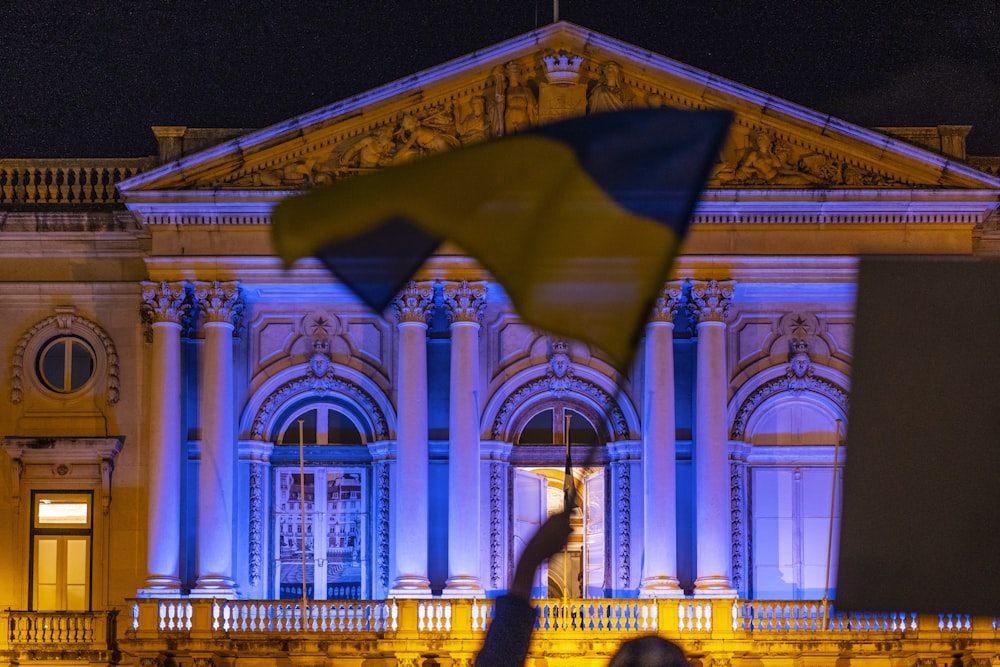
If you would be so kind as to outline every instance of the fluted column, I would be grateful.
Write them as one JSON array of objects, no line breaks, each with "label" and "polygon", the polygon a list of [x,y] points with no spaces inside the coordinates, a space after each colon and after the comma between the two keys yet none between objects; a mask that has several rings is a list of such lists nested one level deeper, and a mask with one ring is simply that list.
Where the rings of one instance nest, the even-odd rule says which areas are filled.
[{"label": "fluted column", "polygon": [[200,393],[201,444],[198,481],[198,578],[191,596],[232,597],[236,594],[233,573],[233,535],[235,508],[235,475],[237,464],[235,433],[235,400],[233,382],[233,333],[242,313],[243,305],[238,282],[216,282],[195,284],[195,297],[204,317],[204,344]]},{"label": "fluted column", "polygon": [[397,387],[398,428],[397,433],[397,483],[393,500],[395,511],[394,523],[395,569],[390,596],[429,596],[431,592],[428,576],[428,482],[429,470],[428,447],[427,345],[426,341],[427,321],[432,305],[433,290],[429,284],[411,282],[394,302],[398,320],[399,340]]},{"label": "fluted column", "polygon": [[185,283],[177,282],[143,282],[142,287],[142,302],[140,309],[143,319],[150,326],[152,337],[152,355],[149,381],[145,383],[148,391],[148,442],[149,460],[147,481],[148,497],[147,532],[147,579],[138,594],[142,597],[174,597],[180,595],[180,537],[181,515],[180,510],[182,453],[181,448],[181,337],[183,322],[190,307]]},{"label": "fluted column", "polygon": [[486,285],[481,283],[471,284],[464,282],[445,284],[443,292],[444,302],[451,320],[451,343],[449,421],[448,572],[444,596],[483,596],[480,572],[480,444],[478,383],[479,379],[479,332],[486,301]]},{"label": "fluted column", "polygon": [[693,311],[698,319],[697,330],[698,342],[697,346],[694,462],[696,495],[697,568],[694,594],[707,597],[729,597],[735,595],[729,574],[729,561],[731,552],[730,485],[726,423],[727,376],[726,367],[726,319],[733,294],[733,283],[712,281],[694,283],[691,290]]},{"label": "fluted column", "polygon": [[676,431],[673,344],[674,318],[681,303],[682,283],[672,283],[666,287],[657,301],[647,327],[644,354],[644,396],[642,458],[644,569],[640,590],[641,597],[674,597],[683,595],[677,575]]}]

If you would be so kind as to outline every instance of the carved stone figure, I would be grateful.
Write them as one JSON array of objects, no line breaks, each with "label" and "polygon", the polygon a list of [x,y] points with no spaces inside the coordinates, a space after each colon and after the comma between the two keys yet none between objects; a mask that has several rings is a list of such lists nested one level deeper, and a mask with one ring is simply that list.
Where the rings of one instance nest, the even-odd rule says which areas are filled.
[{"label": "carved stone figure", "polygon": [[459,146],[459,140],[421,120],[412,114],[406,113],[401,117],[399,134],[405,138],[392,160],[393,163],[401,163],[426,154],[441,152]]},{"label": "carved stone figure", "polygon": [[777,146],[769,133],[762,131],[754,131],[749,136],[749,144],[736,166],[734,174],[736,180],[749,183],[784,184],[803,184],[809,180],[806,176],[800,173],[795,165],[789,163],[786,152]]},{"label": "carved stone figure", "polygon": [[620,65],[612,60],[601,65],[601,81],[593,86],[589,94],[589,111],[592,113],[606,111],[620,110],[634,105],[634,95],[629,87],[622,81]]},{"label": "carved stone figure", "polygon": [[464,146],[484,140],[490,135],[490,119],[486,111],[486,100],[481,96],[474,96],[465,104],[455,105],[454,110],[456,128],[458,132],[459,139]]},{"label": "carved stone figure", "polygon": [[504,96],[504,132],[508,134],[529,128],[537,123],[538,115],[538,105],[535,93],[523,78],[518,62],[512,61],[506,64],[507,85]]},{"label": "carved stone figure", "polygon": [[343,153],[339,157],[337,170],[341,172],[345,171],[368,170],[387,165],[391,162],[395,147],[392,128],[388,126],[381,126],[352,145]]}]

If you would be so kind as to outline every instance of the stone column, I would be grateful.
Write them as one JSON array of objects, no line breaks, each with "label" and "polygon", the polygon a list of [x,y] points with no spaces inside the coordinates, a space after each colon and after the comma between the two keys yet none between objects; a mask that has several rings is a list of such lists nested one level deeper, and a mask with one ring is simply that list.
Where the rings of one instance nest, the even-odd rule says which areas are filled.
[{"label": "stone column", "polygon": [[410,282],[394,303],[398,319],[399,341],[397,368],[397,467],[398,473],[393,502],[395,509],[394,524],[395,571],[390,596],[410,597],[431,596],[428,575],[428,497],[429,491],[427,361],[427,320],[431,312],[433,293],[431,284]]},{"label": "stone column", "polygon": [[480,484],[479,371],[479,332],[486,301],[486,285],[464,282],[444,285],[444,302],[451,320],[451,345],[449,419],[448,572],[444,595],[450,597],[480,597],[484,594],[480,576]]},{"label": "stone column", "polygon": [[195,297],[204,316],[204,342],[199,406],[201,426],[201,442],[198,483],[198,576],[195,589],[190,592],[193,597],[232,597],[236,596],[233,562],[235,506],[235,476],[237,464],[235,433],[235,401],[233,381],[233,334],[242,314],[243,306],[238,282],[216,282],[195,284]]},{"label": "stone column", "polygon": [[696,402],[694,455],[697,548],[695,595],[707,597],[735,597],[729,574],[729,562],[731,550],[730,484],[726,419],[727,384],[726,327],[725,321],[734,291],[733,282],[704,281],[692,284],[693,311],[697,318]]},{"label": "stone column", "polygon": [[681,303],[682,283],[669,284],[657,300],[646,333],[644,356],[644,394],[642,456],[643,537],[644,543],[643,576],[640,588],[640,597],[673,597],[684,596],[677,575],[676,431],[673,344],[674,318]]},{"label": "stone column", "polygon": [[152,340],[152,355],[149,380],[145,383],[148,389],[148,450],[147,579],[138,593],[140,597],[176,597],[180,595],[180,537],[181,515],[180,510],[182,453],[181,412],[181,332],[190,304],[185,284],[180,282],[143,282],[142,287],[142,302],[140,309],[143,320],[150,325]]}]

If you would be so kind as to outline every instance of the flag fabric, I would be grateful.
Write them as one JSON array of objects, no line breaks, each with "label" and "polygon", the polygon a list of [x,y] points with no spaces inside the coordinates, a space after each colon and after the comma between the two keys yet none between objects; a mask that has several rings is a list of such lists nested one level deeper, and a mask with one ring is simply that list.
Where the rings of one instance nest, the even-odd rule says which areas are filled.
[{"label": "flag fabric", "polygon": [[843,611],[954,613],[994,616],[1000,612],[1000,538],[995,500],[1000,457],[1000,413],[995,395],[1000,375],[1000,261],[966,258],[862,258],[859,270],[850,406],[847,430],[840,543],[834,606]]},{"label": "flag fabric", "polygon": [[440,243],[448,240],[479,261],[503,287],[522,319],[549,333],[589,342],[604,351],[621,370],[628,366],[650,309],[667,276],[709,172],[716,161],[732,115],[725,111],[690,111],[663,108],[626,110],[583,116],[384,169],[283,200],[273,212],[273,239],[277,252],[287,263],[315,255],[375,310],[381,312]]}]

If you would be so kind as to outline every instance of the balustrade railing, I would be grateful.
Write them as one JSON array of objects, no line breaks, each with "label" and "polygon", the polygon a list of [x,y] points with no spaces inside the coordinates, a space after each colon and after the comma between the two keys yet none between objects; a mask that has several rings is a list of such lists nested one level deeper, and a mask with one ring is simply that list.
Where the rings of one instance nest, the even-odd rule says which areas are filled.
[{"label": "balustrade railing", "polygon": [[[537,613],[536,630],[537,635],[576,633],[616,636],[659,632],[669,636],[697,638],[818,634],[863,636],[919,632],[956,633],[997,629],[998,621],[955,614],[926,616],[913,613],[844,613],[818,601],[759,601],[708,599],[661,599],[605,600],[536,600]],[[481,633],[487,629],[493,614],[493,601],[478,599],[391,599],[384,601],[311,601],[304,607],[300,601],[201,600],[157,600],[141,599],[133,601],[130,629],[133,633],[273,633],[338,634],[411,632],[422,633]]]},{"label": "balustrade railing", "polygon": [[118,159],[96,159],[76,160],[54,159],[0,159],[0,204],[15,205],[106,205],[117,204],[121,201],[116,188],[116,183],[153,168],[157,162],[152,158],[122,158]]},{"label": "balustrade railing", "polygon": [[118,611],[94,612],[34,612],[6,610],[0,612],[0,625],[3,629],[0,645],[15,649],[25,648],[37,651],[56,650],[108,650],[114,647],[115,636],[115,618]]}]

